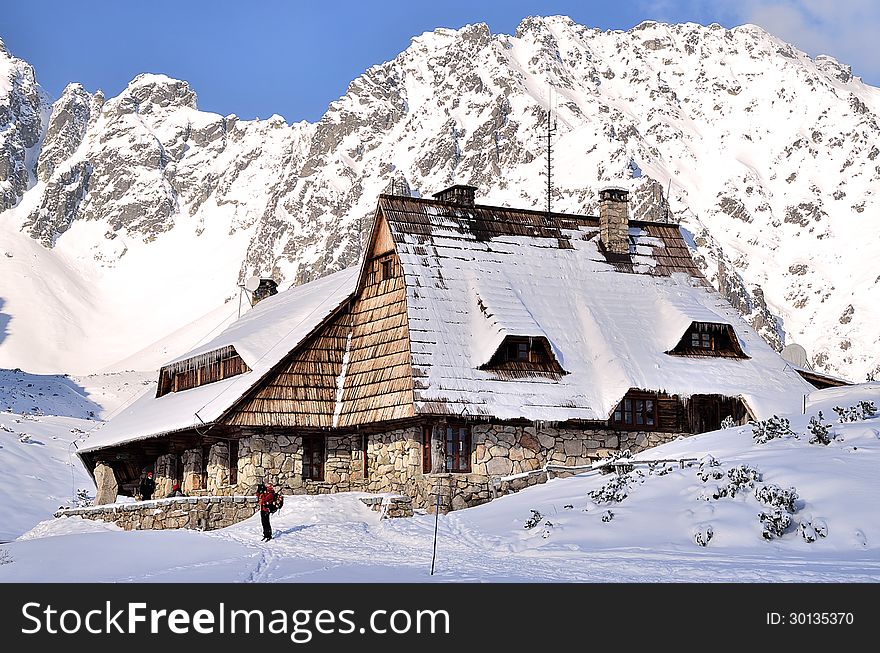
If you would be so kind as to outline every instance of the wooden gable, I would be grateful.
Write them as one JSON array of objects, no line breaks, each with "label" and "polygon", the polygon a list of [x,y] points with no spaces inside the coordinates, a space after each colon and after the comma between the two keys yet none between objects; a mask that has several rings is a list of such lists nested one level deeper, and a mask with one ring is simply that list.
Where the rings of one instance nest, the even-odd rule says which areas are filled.
[{"label": "wooden gable", "polygon": [[380,211],[376,218],[354,298],[345,304],[260,382],[255,389],[226,415],[225,423],[235,426],[267,426],[310,428],[353,427],[381,421],[411,417],[413,413],[412,375],[405,282],[390,230]]}]

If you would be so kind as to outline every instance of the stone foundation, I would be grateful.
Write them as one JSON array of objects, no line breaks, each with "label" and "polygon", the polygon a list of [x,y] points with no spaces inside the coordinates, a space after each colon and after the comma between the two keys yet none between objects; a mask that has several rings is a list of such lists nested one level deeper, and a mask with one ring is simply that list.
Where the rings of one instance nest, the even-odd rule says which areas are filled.
[{"label": "stone foundation", "polygon": [[83,508],[71,508],[58,510],[54,517],[76,516],[99,521],[113,522],[125,530],[158,530],[183,528],[201,530],[213,530],[231,525],[249,518],[257,512],[258,506],[256,497],[234,496],[236,497],[194,497],[163,499],[133,503],[116,504]]},{"label": "stone foundation", "polygon": [[[155,500],[133,503],[115,504],[78,508],[63,508],[54,513],[55,518],[77,516],[97,521],[112,522],[126,530],[158,530],[182,528],[207,531],[226,527],[252,517],[258,510],[258,499],[253,496],[206,496]],[[375,511],[381,512],[383,518],[411,517],[413,513],[412,502],[408,496],[388,496],[360,497],[361,501]]]}]

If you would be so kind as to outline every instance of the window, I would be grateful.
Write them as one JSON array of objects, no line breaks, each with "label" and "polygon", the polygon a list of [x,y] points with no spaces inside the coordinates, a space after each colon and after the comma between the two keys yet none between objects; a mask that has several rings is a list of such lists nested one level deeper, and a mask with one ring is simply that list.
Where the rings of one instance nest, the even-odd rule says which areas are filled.
[{"label": "window", "polygon": [[324,481],[324,459],[325,455],[324,446],[324,438],[321,436],[303,436],[303,451],[302,455],[303,463],[303,478],[318,481]]},{"label": "window", "polygon": [[391,279],[394,275],[394,268],[393,259],[390,258],[380,261],[381,269],[381,279],[386,280]]},{"label": "window", "polygon": [[612,416],[612,424],[617,427],[631,429],[641,429],[652,428],[657,425],[657,403],[655,397],[648,395],[627,395],[616,408]]},{"label": "window", "polygon": [[470,472],[471,435],[469,426],[463,426],[447,425],[446,429],[445,446],[446,468],[446,472]]},{"label": "window", "polygon": [[507,354],[507,360],[512,361],[528,361],[530,358],[530,347],[528,341],[522,340],[515,340],[511,339],[508,343]]},{"label": "window", "polygon": [[688,328],[680,340],[676,347],[666,353],[671,355],[690,356],[703,356],[737,358],[748,358],[742,350],[735,333],[731,325],[722,323],[700,322],[695,321]]},{"label": "window", "polygon": [[[445,472],[471,472],[470,460],[471,456],[471,435],[470,426],[464,425],[450,425],[445,425],[445,436],[443,441]],[[425,424],[422,435],[422,470],[424,474],[432,473],[432,448],[431,444],[433,427]]]}]

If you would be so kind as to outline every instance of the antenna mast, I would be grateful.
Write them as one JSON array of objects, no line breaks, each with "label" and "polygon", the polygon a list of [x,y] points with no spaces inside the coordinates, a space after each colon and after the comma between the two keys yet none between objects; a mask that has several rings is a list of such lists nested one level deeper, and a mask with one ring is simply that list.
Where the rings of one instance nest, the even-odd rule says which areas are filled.
[{"label": "antenna mast", "polygon": [[546,166],[547,186],[546,197],[548,218],[551,212],[552,190],[552,136],[556,131],[556,124],[552,116],[552,86],[548,86],[548,101],[547,124],[547,131],[546,135],[547,141],[547,159]]}]

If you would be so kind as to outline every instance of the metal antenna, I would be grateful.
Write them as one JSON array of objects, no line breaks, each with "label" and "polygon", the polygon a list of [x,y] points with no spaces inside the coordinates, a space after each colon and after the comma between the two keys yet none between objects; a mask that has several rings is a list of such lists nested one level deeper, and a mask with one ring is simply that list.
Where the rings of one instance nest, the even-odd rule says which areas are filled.
[{"label": "metal antenna", "polygon": [[547,187],[547,210],[548,218],[551,213],[552,205],[552,143],[551,139],[557,128],[556,123],[552,115],[552,86],[548,86],[548,101],[547,124],[547,131],[546,135],[547,141],[547,160],[546,165]]}]

